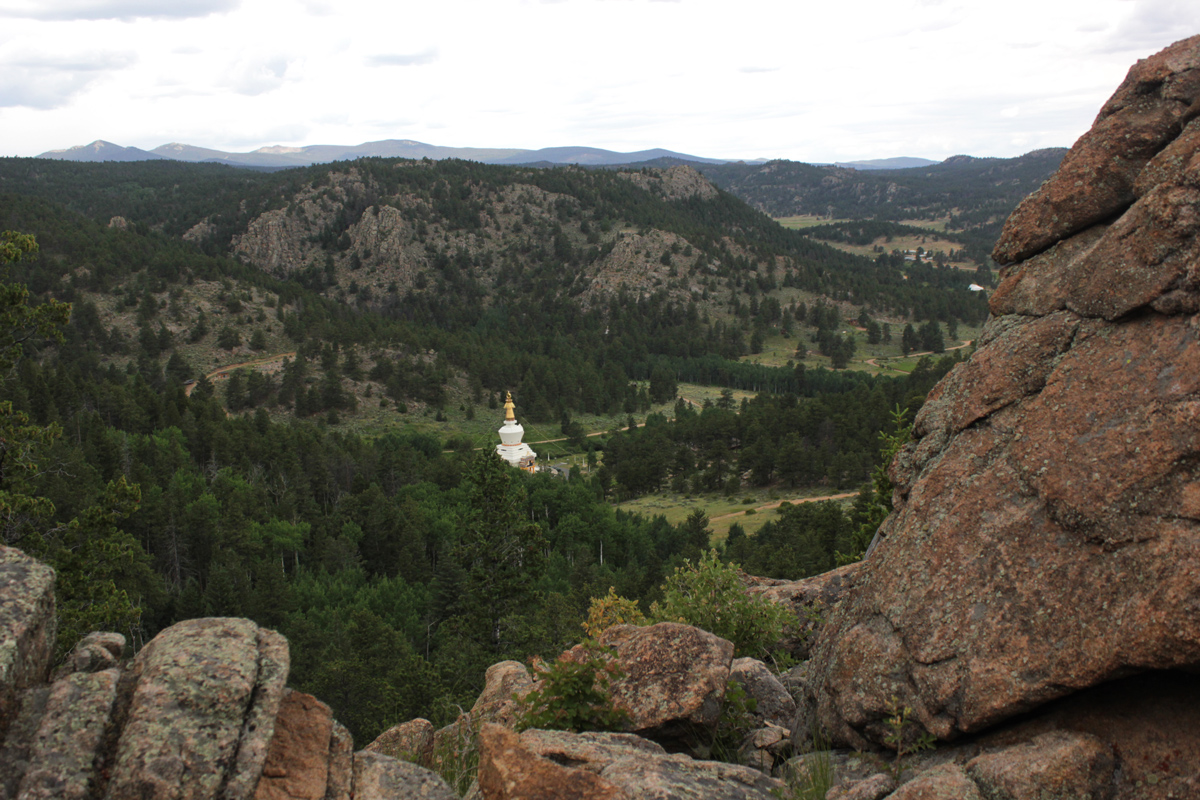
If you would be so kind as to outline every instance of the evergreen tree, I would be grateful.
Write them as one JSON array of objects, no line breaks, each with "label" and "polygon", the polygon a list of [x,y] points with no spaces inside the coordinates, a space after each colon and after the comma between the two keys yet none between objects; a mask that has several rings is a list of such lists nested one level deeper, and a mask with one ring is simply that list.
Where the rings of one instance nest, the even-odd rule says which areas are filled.
[{"label": "evergreen tree", "polygon": [[475,458],[467,475],[469,512],[463,522],[462,536],[453,551],[454,557],[466,575],[456,608],[464,619],[464,624],[493,655],[513,649],[514,643],[506,639],[505,622],[529,602],[533,586],[544,569],[544,541],[540,528],[528,520],[523,511],[525,493],[522,487],[514,483],[516,472],[492,451],[484,451]]}]

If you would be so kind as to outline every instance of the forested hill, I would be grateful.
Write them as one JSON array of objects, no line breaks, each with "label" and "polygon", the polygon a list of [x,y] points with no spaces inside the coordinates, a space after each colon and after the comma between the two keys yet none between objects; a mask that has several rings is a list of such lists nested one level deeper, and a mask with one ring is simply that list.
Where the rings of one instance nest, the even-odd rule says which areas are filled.
[{"label": "forested hill", "polygon": [[[764,336],[797,336],[807,309],[821,303],[851,319],[864,309],[886,319],[980,322],[987,314],[984,299],[966,289],[971,276],[960,271],[849,255],[783,228],[688,168],[626,172],[572,168],[533,169],[451,161],[364,160],[265,174],[221,166],[157,162],[92,164],[4,158],[0,164],[0,226],[36,234],[46,257],[30,276],[38,289],[95,306],[103,357],[122,365],[132,358],[148,363],[172,353],[207,368],[264,352],[292,351],[315,361],[324,346],[352,347],[351,372],[374,384],[361,388],[368,398],[383,393],[395,403],[446,404],[445,384],[457,382],[473,400],[513,388],[528,419],[559,420],[565,412],[619,413],[628,405],[630,380],[649,380],[656,368],[693,382],[778,391],[796,388],[791,372],[739,363]],[[297,408],[307,413],[343,409],[349,402],[333,388]],[[253,393],[272,403],[281,386]]]},{"label": "forested hill", "polygon": [[759,164],[696,165],[713,183],[773,217],[816,215],[840,219],[913,220],[945,220],[947,231],[962,231],[978,254],[985,257],[1005,220],[1016,204],[1054,173],[1066,152],[1065,148],[1035,150],[1016,158],[983,158],[956,156],[936,165],[911,169],[862,171],[833,166],[819,166],[782,160]]}]

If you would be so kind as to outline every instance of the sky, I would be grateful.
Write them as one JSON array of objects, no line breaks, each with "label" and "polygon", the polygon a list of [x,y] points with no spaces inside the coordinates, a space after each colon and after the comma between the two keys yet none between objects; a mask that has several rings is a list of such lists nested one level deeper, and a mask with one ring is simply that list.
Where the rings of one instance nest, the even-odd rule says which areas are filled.
[{"label": "sky", "polygon": [[625,152],[658,147],[710,158],[776,158],[820,162],[907,156],[941,159],[957,154],[1009,157],[1042,147],[1069,146],[1083,133],[1134,62],[1200,30],[1200,2],[1192,0],[656,0],[0,0],[0,156],[28,156],[100,140],[148,149],[171,141],[236,152],[277,145],[353,144],[384,139],[409,139],[444,146],[523,148],[590,146]]}]

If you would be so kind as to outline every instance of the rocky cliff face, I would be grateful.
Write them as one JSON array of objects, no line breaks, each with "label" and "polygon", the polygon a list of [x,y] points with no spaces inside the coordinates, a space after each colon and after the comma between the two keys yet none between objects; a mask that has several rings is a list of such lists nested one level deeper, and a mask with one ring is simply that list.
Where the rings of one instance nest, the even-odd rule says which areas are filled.
[{"label": "rocky cliff face", "polygon": [[[560,229],[569,245],[586,253],[570,292],[585,307],[624,291],[642,297],[666,290],[673,300],[683,302],[704,290],[683,278],[697,261],[688,242],[678,235],[658,230],[597,232],[600,221],[593,219],[585,229],[579,199],[521,183],[472,186],[467,199],[477,207],[478,225],[465,225],[463,219],[449,220],[432,198],[403,193],[385,197],[377,184],[351,166],[343,173],[331,173],[328,183],[303,187],[289,199],[287,207],[266,211],[250,221],[245,232],[232,238],[231,253],[272,274],[284,276],[306,269],[324,270],[328,280],[344,291],[355,283],[375,297],[431,290],[444,276],[446,256],[454,256],[456,270],[466,270],[488,292],[512,277],[512,253],[558,246],[549,230]],[[719,191],[693,168],[678,165],[670,169],[618,174],[640,187],[670,200],[714,198]],[[333,248],[322,248],[321,240],[342,215],[355,218]],[[198,242],[216,232],[211,224],[201,221],[183,237]],[[395,169],[423,169],[421,165],[398,164]],[[731,256],[746,255],[734,244]]]},{"label": "rocky cliff face", "polygon": [[860,747],[885,741],[889,709],[907,705],[919,726],[946,741],[977,732],[1069,693],[1140,671],[1200,668],[1200,316],[1200,119],[1200,37],[1185,40],[1136,65],[1052,178],[1014,211],[994,251],[1005,267],[977,353],[936,387],[916,420],[915,440],[894,461],[895,505],[852,589],[819,637],[809,672],[808,707],[837,740]]}]

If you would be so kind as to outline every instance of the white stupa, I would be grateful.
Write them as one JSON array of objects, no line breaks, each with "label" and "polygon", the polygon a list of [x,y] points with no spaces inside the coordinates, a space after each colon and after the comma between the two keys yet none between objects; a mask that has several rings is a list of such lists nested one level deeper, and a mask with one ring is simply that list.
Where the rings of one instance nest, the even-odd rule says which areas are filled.
[{"label": "white stupa", "polygon": [[497,454],[505,461],[512,466],[531,472],[536,470],[536,453],[527,445],[522,442],[524,431],[523,427],[516,421],[514,407],[510,391],[506,395],[504,424],[499,430],[501,442],[496,448]]}]

